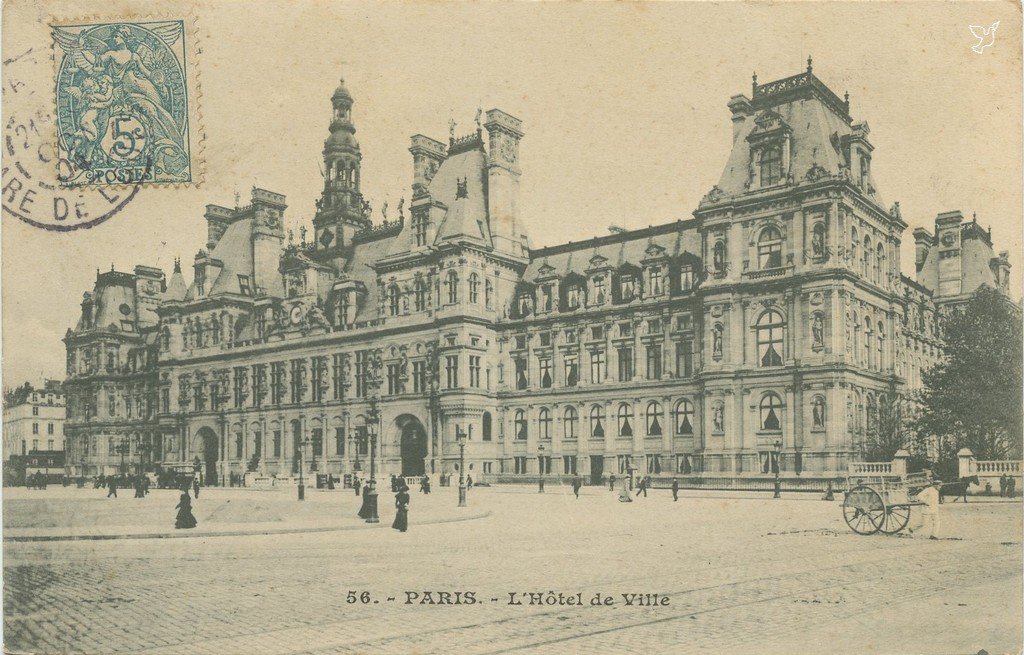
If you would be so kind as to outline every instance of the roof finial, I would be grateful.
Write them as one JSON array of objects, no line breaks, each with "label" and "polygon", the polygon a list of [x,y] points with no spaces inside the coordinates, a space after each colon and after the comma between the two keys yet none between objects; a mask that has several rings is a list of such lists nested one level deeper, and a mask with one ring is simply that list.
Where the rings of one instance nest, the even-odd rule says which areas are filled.
[{"label": "roof finial", "polygon": [[756,93],[757,87],[758,86],[757,81],[757,74],[755,70],[752,75],[752,93]]},{"label": "roof finial", "polygon": [[181,273],[180,258],[181,257],[175,257],[174,260],[174,264],[173,273]]},{"label": "roof finial", "polygon": [[844,100],[847,106],[847,111],[849,108],[849,93],[847,90],[844,94]]},{"label": "roof finial", "polygon": [[812,57],[810,54],[807,59],[807,73],[811,73],[813,68]]},{"label": "roof finial", "polygon": [[240,207],[240,194],[236,187],[235,193],[234,191],[235,210],[237,211]]},{"label": "roof finial", "polygon": [[450,143],[454,143],[456,122],[451,112],[450,113],[450,117],[448,123],[449,129]]}]

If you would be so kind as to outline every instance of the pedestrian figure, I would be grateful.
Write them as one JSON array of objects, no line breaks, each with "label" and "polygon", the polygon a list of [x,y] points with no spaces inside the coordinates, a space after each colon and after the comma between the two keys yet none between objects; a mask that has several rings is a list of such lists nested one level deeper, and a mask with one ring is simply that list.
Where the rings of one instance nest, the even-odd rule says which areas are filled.
[{"label": "pedestrian figure", "polygon": [[151,483],[149,476],[143,476],[142,480],[144,496],[149,494]]},{"label": "pedestrian figure", "polygon": [[199,478],[196,476],[193,480],[193,488],[194,494],[196,499],[198,499],[200,490],[200,485]]},{"label": "pedestrian figure", "polygon": [[429,494],[431,490],[430,487],[430,481],[428,475],[424,474],[421,479],[421,493],[425,494]]},{"label": "pedestrian figure", "polygon": [[361,484],[357,475],[353,479],[353,484],[354,492],[357,497],[360,496],[361,488]]},{"label": "pedestrian figure", "polygon": [[999,481],[1000,493],[1000,497],[1005,497],[1007,489],[1007,476],[1005,473],[1000,476]]},{"label": "pedestrian figure", "polygon": [[609,475],[609,489],[610,491],[614,491],[614,486],[616,478],[614,474]]},{"label": "pedestrian figure", "polygon": [[919,492],[916,498],[918,502],[923,503],[920,514],[921,519],[916,528],[911,530],[912,533],[918,532],[931,539],[938,539],[939,525],[939,512],[941,480],[935,479],[926,487]]},{"label": "pedestrian figure", "polygon": [[646,499],[647,495],[647,477],[642,477],[639,481],[636,495],[639,497],[641,493],[643,494]]},{"label": "pedestrian figure", "polygon": [[393,522],[392,528],[406,533],[408,526],[408,510],[410,499],[409,488],[403,483],[395,497],[396,516]]},{"label": "pedestrian figure", "polygon": [[108,493],[107,498],[113,497],[117,499],[117,482],[115,477],[111,476],[109,479]]},{"label": "pedestrian figure", "polygon": [[578,475],[573,477],[572,483],[572,487],[574,494],[577,499],[579,498],[579,493],[582,486],[581,478]]},{"label": "pedestrian figure", "polygon": [[327,480],[327,486],[328,490],[334,490],[335,488],[334,478],[333,475],[328,475]]},{"label": "pedestrian figure", "polygon": [[672,483],[672,493],[674,502],[678,501],[679,484],[678,479],[674,477]]},{"label": "pedestrian figure", "polygon": [[631,496],[630,481],[630,476],[622,477],[619,495],[619,502],[634,502]]},{"label": "pedestrian figure", "polygon": [[369,494],[371,488],[368,480],[364,485],[362,491],[363,495],[365,496]]},{"label": "pedestrian figure", "polygon": [[188,493],[186,492],[181,494],[179,502],[176,508],[178,511],[176,518],[175,525],[175,529],[190,529],[196,527],[197,521],[192,512],[191,499]]},{"label": "pedestrian figure", "polygon": [[1007,484],[1007,496],[1010,498],[1015,498],[1015,494],[1016,478],[1008,475]]},{"label": "pedestrian figure", "polygon": [[141,476],[135,479],[134,484],[134,498],[144,498],[144,489],[142,480]]},{"label": "pedestrian figure", "polygon": [[466,483],[467,489],[471,489],[473,485],[473,481],[472,480],[471,475],[467,474],[466,477]]}]

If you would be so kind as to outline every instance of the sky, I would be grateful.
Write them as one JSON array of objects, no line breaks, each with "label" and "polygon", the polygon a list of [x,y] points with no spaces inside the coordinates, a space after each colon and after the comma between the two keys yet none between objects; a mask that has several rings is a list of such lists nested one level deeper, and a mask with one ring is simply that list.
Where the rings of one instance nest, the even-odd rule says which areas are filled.
[{"label": "sky", "polygon": [[[731,146],[730,96],[749,93],[753,71],[762,83],[802,72],[812,54],[815,74],[839,95],[849,91],[852,117],[869,123],[874,177],[887,204],[898,200],[910,228],[903,236],[903,272],[913,276],[913,227],[932,228],[936,213],[958,209],[991,229],[997,250],[1009,250],[1017,282],[1021,272],[1021,14],[1017,3],[575,3],[307,2],[160,2],[162,16],[194,15],[200,92],[192,126],[203,133],[203,182],[181,188],[143,188],[125,211],[94,228],[61,234],[29,226],[4,214],[2,229],[2,384],[64,376],[63,334],[77,322],[82,294],[92,288],[97,269],[129,271],[137,264],[162,267],[168,274],[177,255],[187,267],[206,241],[205,204],[233,205],[236,192],[245,205],[253,184],[288,196],[287,227],[308,226],[322,185],[319,162],[331,111],[329,98],[342,75],[355,100],[353,115],[362,152],[362,191],[375,207],[375,221],[385,199],[393,209],[411,195],[412,165],[408,137],[420,133],[446,142],[451,118],[459,135],[473,130],[476,110],[498,107],[523,120],[521,213],[534,247],[604,235],[611,224],[631,229],[690,217],[700,199],[719,179]],[[95,14],[95,5],[9,0],[4,6],[2,57],[49,52],[48,16],[71,18]],[[23,101],[53,107],[53,62],[44,56],[4,66],[6,113]],[[1000,21],[993,46],[976,55],[968,25],[990,25]],[[144,16],[155,4],[108,2],[104,16]],[[11,94],[14,75],[27,86]]]}]

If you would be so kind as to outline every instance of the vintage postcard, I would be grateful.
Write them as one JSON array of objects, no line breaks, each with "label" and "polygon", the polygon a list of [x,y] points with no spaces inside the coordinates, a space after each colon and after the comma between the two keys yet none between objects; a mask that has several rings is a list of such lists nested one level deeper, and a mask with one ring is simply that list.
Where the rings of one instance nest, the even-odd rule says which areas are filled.
[{"label": "vintage postcard", "polygon": [[2,177],[3,643],[5,652],[180,655],[662,653],[920,655],[1019,654],[1024,646],[1024,551],[1022,423],[1022,22],[1019,2],[635,3],[9,0],[2,12]]}]

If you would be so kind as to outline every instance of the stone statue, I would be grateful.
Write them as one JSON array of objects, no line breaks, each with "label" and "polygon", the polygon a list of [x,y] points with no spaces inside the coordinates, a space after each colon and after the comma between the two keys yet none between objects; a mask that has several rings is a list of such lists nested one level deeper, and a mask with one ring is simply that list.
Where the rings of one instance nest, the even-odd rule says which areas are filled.
[{"label": "stone statue", "polygon": [[720,404],[713,407],[713,430],[716,432],[724,432],[724,407]]},{"label": "stone statue", "polygon": [[824,236],[822,231],[818,229],[815,229],[812,234],[812,252],[815,257],[820,257],[824,256]]},{"label": "stone statue", "polygon": [[716,357],[721,357],[723,353],[723,329],[721,325],[716,325],[713,329],[713,355]]},{"label": "stone statue", "polygon": [[825,411],[824,400],[818,396],[813,402],[812,406],[813,428],[824,428],[825,417],[824,416]]},{"label": "stone statue", "polygon": [[823,320],[821,314],[815,314],[812,320],[812,331],[813,347],[818,348],[823,347]]}]

